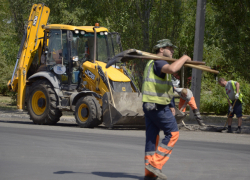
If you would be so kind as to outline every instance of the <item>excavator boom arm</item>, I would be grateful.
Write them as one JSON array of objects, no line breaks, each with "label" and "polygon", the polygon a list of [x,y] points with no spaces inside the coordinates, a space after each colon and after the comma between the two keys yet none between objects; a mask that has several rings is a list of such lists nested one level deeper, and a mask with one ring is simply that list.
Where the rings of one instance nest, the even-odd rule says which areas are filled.
[{"label": "excavator boom arm", "polygon": [[30,14],[28,23],[22,41],[19,52],[17,56],[17,59],[14,71],[13,72],[12,78],[8,83],[8,87],[14,91],[17,91],[17,107],[18,109],[22,109],[24,108],[25,98],[25,91],[26,85],[27,73],[29,69],[39,45],[43,44],[44,30],[44,28],[46,25],[49,17],[50,9],[43,4],[34,4],[32,7]]}]

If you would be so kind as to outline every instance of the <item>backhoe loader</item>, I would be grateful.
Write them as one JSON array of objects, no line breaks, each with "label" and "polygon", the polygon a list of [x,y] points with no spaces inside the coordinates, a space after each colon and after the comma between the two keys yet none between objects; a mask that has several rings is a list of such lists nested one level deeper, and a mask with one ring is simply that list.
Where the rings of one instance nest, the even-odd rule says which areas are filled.
[{"label": "backhoe loader", "polygon": [[87,128],[96,127],[102,123],[107,127],[112,127],[115,125],[144,125],[144,120],[142,106],[141,95],[123,64],[115,65],[106,68],[107,62],[117,54],[122,53],[122,48],[119,33],[110,33],[106,27],[100,27],[98,23],[93,26],[76,26],[60,24],[47,24],[49,16],[50,9],[43,4],[34,4],[31,10],[27,26],[20,46],[14,71],[11,79],[8,83],[8,88],[13,91],[17,92],[17,107],[20,111],[26,108],[31,120],[36,124],[52,125],[57,123],[62,115],[62,111],[74,111],[76,121],[80,127]]}]

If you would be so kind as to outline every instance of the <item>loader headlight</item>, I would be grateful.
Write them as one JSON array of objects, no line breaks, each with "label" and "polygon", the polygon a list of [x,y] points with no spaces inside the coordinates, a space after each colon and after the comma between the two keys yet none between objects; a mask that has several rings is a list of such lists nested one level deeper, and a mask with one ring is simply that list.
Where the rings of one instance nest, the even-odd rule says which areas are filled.
[{"label": "loader headlight", "polygon": [[104,32],[105,35],[108,35],[108,32]]},{"label": "loader headlight", "polygon": [[75,33],[78,34],[79,32],[79,30],[75,30]]},{"label": "loader headlight", "polygon": [[100,32],[100,35],[104,35],[104,32]]},{"label": "loader headlight", "polygon": [[83,35],[85,34],[85,31],[83,31],[79,32]]}]

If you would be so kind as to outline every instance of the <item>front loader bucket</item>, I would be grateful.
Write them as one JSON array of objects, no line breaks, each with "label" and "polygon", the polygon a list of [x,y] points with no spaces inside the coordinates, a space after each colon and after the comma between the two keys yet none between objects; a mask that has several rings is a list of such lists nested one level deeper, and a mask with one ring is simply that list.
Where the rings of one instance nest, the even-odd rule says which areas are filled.
[{"label": "front loader bucket", "polygon": [[138,125],[145,125],[144,117],[144,113],[142,109],[142,95],[138,93],[126,92],[113,92],[113,101],[110,92],[108,92],[104,94],[103,99],[103,106],[102,104],[103,112],[103,121],[105,126],[108,127],[112,127],[115,125],[133,126]]}]

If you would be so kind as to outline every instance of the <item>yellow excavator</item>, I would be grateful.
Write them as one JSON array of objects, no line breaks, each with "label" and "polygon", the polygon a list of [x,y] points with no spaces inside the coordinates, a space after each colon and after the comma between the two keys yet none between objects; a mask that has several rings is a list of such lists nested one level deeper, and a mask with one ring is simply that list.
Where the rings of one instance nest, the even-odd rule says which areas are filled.
[{"label": "yellow excavator", "polygon": [[125,67],[122,63],[115,63],[106,68],[108,62],[118,54],[122,52],[122,48],[119,34],[109,32],[107,28],[98,26],[98,23],[93,26],[77,26],[58,24],[47,24],[49,16],[50,9],[43,4],[34,4],[31,10],[27,26],[20,46],[14,71],[11,79],[7,85],[10,90],[17,92],[17,108],[20,110],[27,108],[31,120],[36,124],[52,125],[57,123],[62,115],[62,111],[74,111],[76,121],[80,127],[87,128],[95,127],[102,123],[107,127],[112,127],[115,125],[144,125],[144,120],[142,108],[141,95],[128,73]]}]

